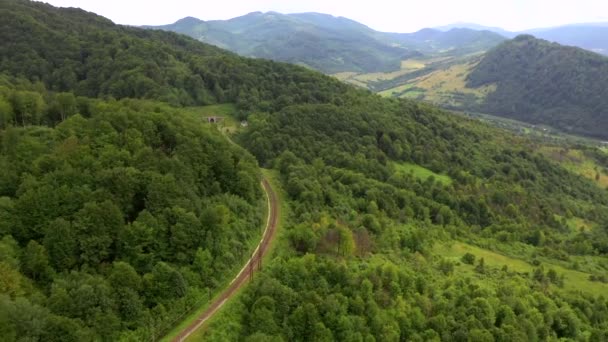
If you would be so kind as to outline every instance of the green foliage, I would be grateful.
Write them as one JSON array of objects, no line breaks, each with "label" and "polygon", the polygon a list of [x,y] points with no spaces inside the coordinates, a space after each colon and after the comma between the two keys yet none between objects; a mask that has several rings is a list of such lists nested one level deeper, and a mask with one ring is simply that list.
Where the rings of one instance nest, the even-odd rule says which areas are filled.
[{"label": "green foliage", "polygon": [[474,255],[470,253],[467,253],[462,256],[461,261],[466,264],[473,265],[475,261],[475,255]]},{"label": "green foliage", "polygon": [[226,141],[219,132],[206,128],[186,115],[157,103],[130,100],[118,102],[91,101],[90,118],[70,114],[54,128],[35,127],[9,128],[0,131],[0,159],[8,164],[5,175],[16,174],[14,188],[4,187],[0,205],[2,239],[0,245],[1,292],[11,297],[3,301],[2,313],[24,310],[13,319],[35,319],[42,322],[40,328],[28,330],[12,319],[2,321],[3,336],[25,336],[47,340],[116,340],[133,333],[143,339],[161,332],[149,330],[146,319],[161,309],[164,315],[155,317],[157,326],[162,327],[230,275],[222,271],[244,257],[243,243],[258,233],[263,216],[259,209],[263,205],[256,162],[250,155]]}]

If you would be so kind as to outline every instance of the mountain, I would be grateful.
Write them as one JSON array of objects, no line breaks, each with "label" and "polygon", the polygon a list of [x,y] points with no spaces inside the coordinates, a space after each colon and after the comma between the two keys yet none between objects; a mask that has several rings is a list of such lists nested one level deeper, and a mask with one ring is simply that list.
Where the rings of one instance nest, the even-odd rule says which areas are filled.
[{"label": "mountain", "polygon": [[496,33],[486,30],[482,31],[466,28],[455,28],[445,31],[427,28],[413,33],[406,33],[386,34],[398,43],[428,54],[445,53],[460,55],[484,51],[497,45],[506,39],[502,36]]},{"label": "mountain", "polygon": [[569,25],[555,28],[530,30],[525,32],[533,35],[538,38],[558,43],[564,45],[575,46],[606,55],[608,55],[608,24],[602,23],[598,23],[596,24],[585,24]]},{"label": "mountain", "polygon": [[497,27],[491,27],[470,23],[456,23],[435,28],[438,30],[447,31],[457,28],[464,28],[476,30],[485,30],[497,33],[508,38],[513,38],[520,34],[529,34],[539,38],[565,45],[578,47],[602,54],[608,55],[608,23],[597,22],[599,23],[572,24],[547,28],[538,28],[515,32],[508,31]]},{"label": "mountain", "polygon": [[192,18],[184,18],[171,25],[148,27],[186,34],[204,42],[228,49],[242,55],[247,56],[271,59],[307,66],[330,74],[342,72],[355,72],[359,73],[397,71],[402,60],[421,56],[420,53],[430,54],[445,53],[468,53],[488,49],[505,39],[489,31],[479,32],[473,30],[457,29],[445,33],[437,30],[423,30],[410,34],[400,34],[379,32],[350,19],[318,13],[304,13],[288,14],[255,12],[225,21],[203,21]]},{"label": "mountain", "polygon": [[385,96],[404,97],[427,101],[450,109],[474,111],[502,116],[535,124],[549,125],[566,132],[606,139],[608,127],[608,102],[603,94],[608,86],[608,58],[580,48],[564,46],[535,38],[530,35],[522,35],[505,42],[484,54],[435,61],[431,60],[420,60],[420,68],[368,83],[369,88]]},{"label": "mountain", "polygon": [[[222,302],[223,307],[203,330],[189,337],[197,341],[277,341],[574,340],[605,341],[607,337],[608,183],[606,152],[590,146],[548,145],[410,100],[386,99],[306,68],[265,60],[245,58],[178,34],[122,26],[79,9],[59,9],[43,3],[15,0],[0,2],[0,169],[0,334],[2,341],[147,341],[178,336],[172,329],[197,322],[196,314],[225,288],[255,251],[269,209],[259,183],[263,178],[276,187],[281,215],[271,253],[259,261],[240,295]],[[223,122],[207,123],[206,116],[224,116]]]},{"label": "mountain", "polygon": [[463,23],[455,23],[443,26],[435,27],[435,29],[443,31],[447,31],[451,30],[455,28],[465,28],[478,31],[489,31],[497,33],[505,37],[509,38],[513,38],[517,34],[513,32],[508,31],[499,27],[486,26],[472,23],[461,22]]},{"label": "mountain", "polygon": [[571,133],[588,135],[608,139],[608,99],[604,95],[608,85],[608,58],[578,48],[561,46],[555,43],[537,39],[531,36],[522,35],[501,45],[487,53],[481,61],[468,76],[467,86],[474,88],[492,84],[496,85],[496,91],[489,94],[480,109],[484,112],[496,114],[529,122],[547,124]]},{"label": "mountain", "polygon": [[346,71],[386,71],[398,68],[401,60],[417,54],[409,49],[389,45],[375,39],[370,34],[374,32],[367,27],[344,18],[339,18],[313,13],[305,13],[293,15],[286,15],[274,12],[263,13],[256,12],[224,21],[211,21],[205,22],[187,17],[173,24],[154,28],[187,34],[199,40],[225,48],[245,56],[272,59],[301,65],[331,73]]}]

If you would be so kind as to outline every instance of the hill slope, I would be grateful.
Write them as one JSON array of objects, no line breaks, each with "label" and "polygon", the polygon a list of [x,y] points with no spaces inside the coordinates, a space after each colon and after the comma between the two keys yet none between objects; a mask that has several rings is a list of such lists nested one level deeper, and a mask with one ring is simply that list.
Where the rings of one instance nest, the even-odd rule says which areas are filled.
[{"label": "hill slope", "polygon": [[337,18],[316,14],[285,15],[273,12],[264,13],[257,12],[224,21],[204,21],[189,19],[183,19],[171,25],[161,26],[156,28],[183,33],[205,42],[218,45],[243,55],[271,59],[303,65],[330,73],[345,71],[385,71],[398,68],[400,60],[412,54],[409,50],[384,44],[367,34],[371,29],[343,18]]},{"label": "hill slope", "polygon": [[[0,71],[11,75],[43,82],[48,89],[55,91],[73,91],[76,95],[92,97],[137,98],[155,99],[178,105],[197,105],[221,102],[261,103],[284,96],[286,103],[296,97],[302,100],[318,101],[320,96],[325,100],[336,92],[323,89],[325,85],[341,92],[347,88],[337,81],[319,80],[319,75],[291,65],[241,58],[229,52],[171,32],[155,31],[115,25],[107,19],[78,9],[58,9],[34,1],[2,2],[2,15],[0,25],[4,35],[0,47]],[[275,78],[275,73],[282,74],[282,78]],[[295,82],[299,85],[298,89],[293,88]]]},{"label": "hill slope", "polygon": [[402,34],[378,32],[362,24],[346,18],[317,13],[282,14],[274,12],[263,13],[256,12],[243,16],[224,21],[203,21],[192,18],[184,18],[170,25],[151,27],[186,34],[199,40],[225,48],[245,56],[259,57],[309,66],[326,73],[351,72],[363,73],[398,70],[401,60],[418,56],[418,52],[434,54],[439,53],[464,53],[489,49],[504,40],[500,35],[487,31],[477,31],[466,29],[457,29],[446,32],[428,29],[409,34]]},{"label": "hill slope", "polygon": [[496,83],[496,91],[488,95],[479,109],[483,112],[495,114],[534,123],[544,123],[572,133],[589,135],[602,138],[608,138],[608,99],[605,95],[608,88],[608,58],[578,48],[566,47],[536,39],[531,36],[521,36],[503,44],[488,53],[468,76],[467,86],[473,88]]}]

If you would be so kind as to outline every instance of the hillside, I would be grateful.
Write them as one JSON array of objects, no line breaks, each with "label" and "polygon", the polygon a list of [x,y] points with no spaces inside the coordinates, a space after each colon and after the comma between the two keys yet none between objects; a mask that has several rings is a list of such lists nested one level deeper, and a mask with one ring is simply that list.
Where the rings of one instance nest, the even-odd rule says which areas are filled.
[{"label": "hillside", "polygon": [[608,114],[605,108],[608,103],[602,94],[608,85],[608,58],[579,48],[563,46],[525,35],[504,43],[484,54],[445,59],[422,59],[418,68],[400,73],[384,74],[375,78],[359,76],[342,77],[342,79],[363,85],[385,96],[402,97],[426,101],[450,109],[491,114],[535,124],[550,126],[567,133],[589,136],[603,139],[607,138]]},{"label": "hillside", "polygon": [[[260,165],[269,168],[281,200],[281,229],[273,252],[248,286],[193,340],[238,341],[301,340],[305,341],[496,340],[604,340],[608,339],[608,193],[604,186],[608,158],[603,150],[571,151],[570,146],[552,147],[409,100],[383,98],[305,68],[269,61],[244,58],[180,35],[119,26],[92,13],[21,0],[0,3],[3,34],[0,85],[0,333],[3,341],[157,341],[195,309],[203,308],[232,280],[260,237],[266,202],[259,187]],[[208,115],[224,115],[227,127],[205,123]],[[247,119],[246,127],[235,124]]]},{"label": "hillside", "polygon": [[445,31],[427,28],[413,33],[403,33],[383,34],[401,45],[409,47],[428,54],[436,54],[461,55],[484,51],[494,47],[507,39],[496,33],[485,30],[475,30],[467,28],[455,28]]},{"label": "hillside", "polygon": [[311,14],[285,15],[273,12],[264,13],[256,12],[243,16],[224,21],[202,21],[191,18],[182,19],[174,24],[154,28],[187,34],[199,40],[225,48],[245,56],[270,59],[302,65],[329,73],[345,71],[385,71],[398,68],[400,60],[411,56],[413,52],[407,49],[392,46],[376,40],[367,33],[374,32],[366,27],[343,18]]},{"label": "hillside", "polygon": [[329,74],[344,72],[364,73],[394,71],[399,69],[399,64],[404,59],[421,56],[420,53],[431,54],[444,53],[459,54],[485,50],[494,46],[504,40],[500,35],[487,31],[477,31],[465,29],[457,29],[446,32],[428,29],[409,34],[386,33],[376,31],[362,24],[346,18],[317,13],[282,14],[274,12],[263,13],[255,12],[243,16],[223,21],[203,21],[193,18],[184,18],[173,24],[147,28],[154,28],[186,34],[201,41],[228,49],[241,55],[277,60],[307,66]]},{"label": "hillside", "polygon": [[[345,91],[346,87],[337,82],[331,82],[314,73],[306,72],[303,68],[259,60],[244,59],[217,47],[201,43],[185,36],[167,32],[146,30],[116,25],[104,18],[78,9],[57,9],[37,2],[18,1],[2,3],[3,15],[0,24],[5,37],[0,45],[0,70],[5,73],[35,81],[40,81],[51,91],[73,91],[76,95],[92,97],[135,98],[155,99],[177,105],[202,105],[220,102],[238,102],[245,109],[253,103],[269,106],[270,101],[282,97],[284,104],[295,98],[301,101],[326,101],[334,95]],[[275,72],[285,76],[279,79],[275,78]]]},{"label": "hillside", "polygon": [[555,127],[567,132],[592,136],[600,138],[608,138],[608,99],[604,95],[608,85],[608,58],[576,48],[562,46],[528,36],[519,36],[513,40],[505,43],[488,53],[468,76],[467,86],[473,88],[496,83],[496,91],[488,95],[478,110],[485,112],[533,123],[541,123]]}]

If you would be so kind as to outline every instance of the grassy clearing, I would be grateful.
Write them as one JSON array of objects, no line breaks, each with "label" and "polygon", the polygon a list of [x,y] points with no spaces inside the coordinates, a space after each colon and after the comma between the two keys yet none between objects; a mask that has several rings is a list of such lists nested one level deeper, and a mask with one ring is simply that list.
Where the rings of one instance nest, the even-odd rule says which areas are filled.
[{"label": "grassy clearing", "polygon": [[412,84],[406,84],[400,86],[383,91],[378,93],[380,95],[385,97],[389,97],[396,96],[408,91],[408,90],[413,88],[415,86]]},{"label": "grassy clearing", "polygon": [[593,159],[585,155],[582,150],[572,149],[567,149],[557,146],[542,146],[537,149],[538,151],[547,157],[559,163],[567,169],[573,172],[583,176],[591,180],[601,188],[608,188],[608,175],[604,172],[602,167],[596,163]]},{"label": "grassy clearing", "polygon": [[452,183],[452,179],[447,175],[438,174],[428,169],[418,165],[409,163],[393,163],[393,166],[396,172],[408,173],[412,173],[415,177],[420,179],[425,180],[432,176],[436,179],[435,180],[445,185],[449,185]]},{"label": "grassy clearing", "polygon": [[431,60],[408,59],[401,62],[401,69],[393,72],[385,72],[365,73],[359,74],[355,72],[342,72],[331,75],[342,81],[350,83],[359,86],[367,88],[369,83],[384,81],[389,81],[412,72],[425,68]]},{"label": "grassy clearing", "polygon": [[415,80],[412,82],[416,86],[427,90],[426,98],[429,101],[443,104],[458,105],[458,98],[453,95],[456,93],[473,95],[477,101],[481,101],[490,93],[496,90],[496,85],[491,85],[478,88],[466,88],[466,77],[476,65],[478,63],[464,63],[453,65],[445,69],[439,70]]},{"label": "grassy clearing", "polygon": [[[511,257],[488,250],[460,242],[455,242],[451,244],[437,244],[434,248],[434,253],[454,261],[459,261],[464,254],[470,253],[476,256],[476,260],[483,258],[486,265],[493,267],[500,268],[506,265],[509,270],[521,273],[527,273],[531,274],[536,270],[534,266],[523,260]],[[608,295],[608,284],[588,281],[590,274],[573,270],[554,264],[543,262],[542,264],[545,270],[553,269],[560,275],[564,275],[565,279],[565,290],[578,290],[595,295]],[[457,272],[466,272],[473,273],[474,266],[461,263],[457,268]]]},{"label": "grassy clearing", "polygon": [[404,70],[418,70],[426,67],[427,65],[427,61],[420,60],[416,59],[408,59],[401,62],[401,69]]},{"label": "grassy clearing", "polygon": [[[477,88],[466,88],[466,77],[476,65],[479,62],[467,62],[456,64],[424,75],[411,80],[406,84],[380,92],[382,96],[396,96],[414,98],[423,97],[422,100],[442,105],[458,106],[463,104],[462,102],[472,100],[479,103],[489,94],[496,90],[496,85],[490,85]],[[405,90],[414,87],[422,90],[415,92],[406,92]],[[466,101],[464,97],[469,97]]]},{"label": "grassy clearing", "polygon": [[[594,229],[595,225],[595,223],[589,221],[578,217],[573,217],[569,219],[566,219],[566,223],[568,227],[569,227],[573,234],[577,234],[582,231],[584,232],[588,232]],[[555,216],[558,220],[562,220],[562,216],[556,215]]]}]

